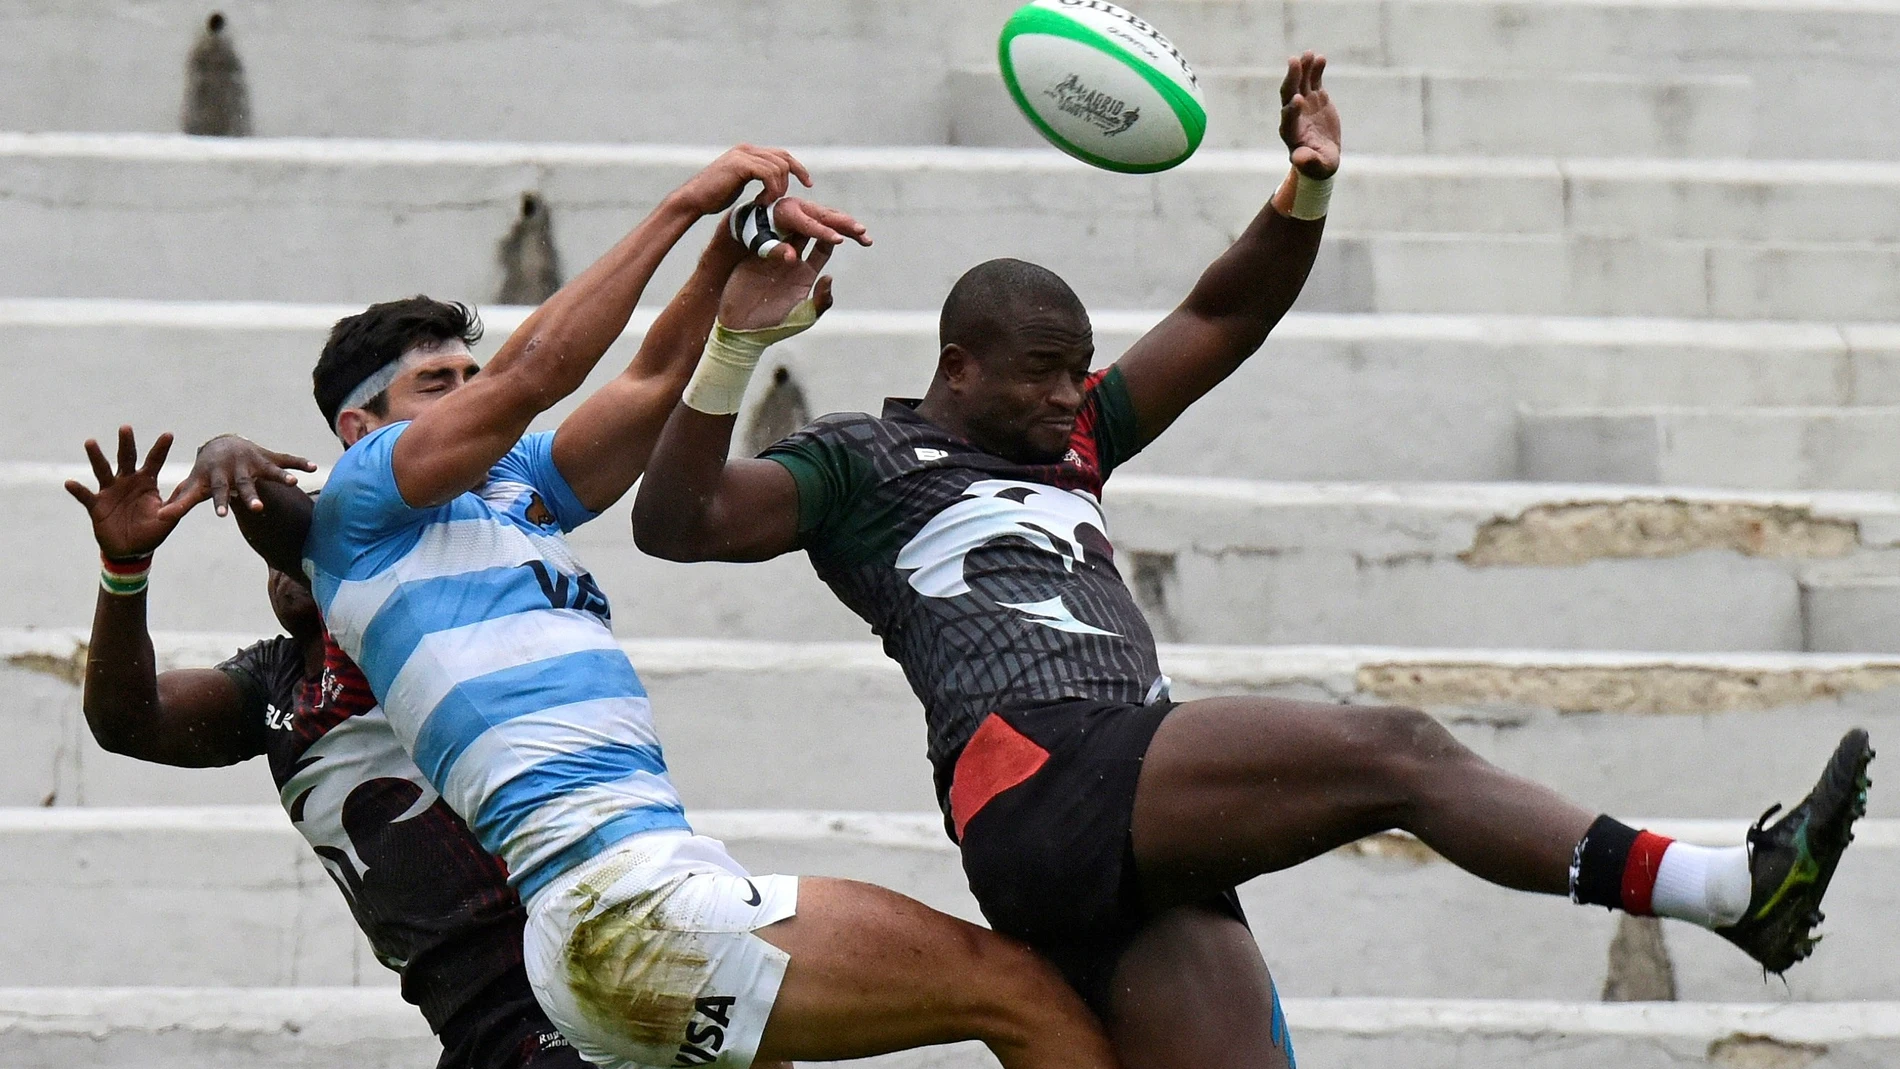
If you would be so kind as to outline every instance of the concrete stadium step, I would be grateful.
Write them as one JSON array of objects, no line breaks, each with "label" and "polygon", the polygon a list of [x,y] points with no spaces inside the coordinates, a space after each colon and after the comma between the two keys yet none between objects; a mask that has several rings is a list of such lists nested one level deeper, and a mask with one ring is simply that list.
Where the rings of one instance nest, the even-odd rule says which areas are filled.
[{"label": "concrete stadium step", "polygon": [[[1581,801],[1617,812],[1709,817],[1758,812],[1773,800],[1798,800],[1836,740],[1852,726],[1866,727],[1878,743],[1900,725],[1900,658],[1892,655],[1723,654],[1685,655],[1545,651],[1169,646],[1160,652],[1178,699],[1248,695],[1332,703],[1408,705],[1427,709],[1468,746],[1488,759]],[[691,809],[929,810],[935,806],[920,707],[898,669],[873,643],[792,643],[655,639],[624,644],[651,694],[674,780]],[[220,769],[173,769],[104,753],[92,742],[79,707],[85,630],[0,631],[0,724],[11,744],[0,752],[0,806],[275,805],[276,795],[261,761]],[[155,642],[161,667],[208,667],[275,629],[243,634],[160,634]],[[1900,791],[1875,790],[1870,805],[1875,817],[1900,817]]]},{"label": "concrete stadium step", "polygon": [[[522,8],[492,2],[415,12],[359,0],[285,6],[249,1],[221,5],[246,70],[257,130],[263,134],[593,140],[737,140],[873,144],[941,143],[968,111],[954,71],[993,65],[997,30],[1017,0],[933,4],[922,0],[781,0],[767,7],[742,0],[661,0],[630,8],[594,0],[565,0]],[[1816,155],[1891,158],[1900,142],[1892,108],[1900,82],[1890,58],[1900,46],[1900,8],[1885,0],[1850,4],[1574,3],[1539,0],[1352,0],[1288,4],[1242,0],[1148,0],[1139,12],[1167,32],[1202,72],[1271,64],[1292,50],[1319,48],[1340,68],[1385,68],[1398,80],[1424,69],[1456,72],[1456,80],[1434,88],[1434,113],[1465,91],[1493,98],[1520,126],[1489,119],[1470,130],[1475,139],[1508,141],[1540,126],[1589,138],[1558,151],[1603,153],[1596,130],[1635,148],[1653,128],[1667,141],[1694,142],[1739,118],[1710,119],[1703,95],[1720,79],[1748,79],[1739,120],[1760,151],[1797,143]],[[161,0],[130,10],[105,0],[0,10],[0,29],[15,46],[0,77],[0,129],[169,131],[177,129],[185,56],[207,13],[201,5]],[[1499,100],[1503,85],[1528,75],[1545,83],[1565,75],[1676,84],[1654,112],[1623,128],[1581,126],[1568,105],[1529,93]],[[1372,94],[1347,130],[1358,146],[1374,145],[1383,124],[1419,114],[1423,102]],[[800,57],[764,80],[747,58],[767,54]],[[1804,100],[1853,98],[1861,107],[1815,110]],[[1454,126],[1435,124],[1432,136],[1456,136]]]},{"label": "concrete stadium step", "polygon": [[[0,958],[11,983],[26,986],[118,984],[267,986],[388,983],[387,975],[338,976],[336,959],[359,941],[340,896],[279,810],[229,807],[209,810],[0,809],[0,842],[20,864],[6,877],[11,922],[0,930]],[[1240,891],[1257,937],[1286,995],[1594,999],[1601,991],[1616,919],[1607,911],[1493,887],[1457,870],[1407,836],[1380,836],[1249,883]],[[955,852],[934,813],[829,813],[802,811],[706,811],[693,816],[696,831],[722,839],[751,871],[849,877],[892,887],[953,914],[980,921]],[[1832,933],[1813,960],[1789,973],[1787,995],[1803,1001],[1891,998],[1897,994],[1889,963],[1900,948],[1888,919],[1900,904],[1900,822],[1864,821],[1829,890],[1825,931]],[[1761,999],[1766,993],[1760,969],[1724,941],[1672,922],[1664,939],[1680,997],[1688,1001]],[[1662,834],[1715,845],[1740,842],[1745,821],[1646,821]]]},{"label": "concrete stadium step", "polygon": [[[1298,1054],[1306,1064],[1363,1066],[1372,1069],[1579,1069],[1607,1065],[1639,1069],[1679,1069],[1685,1065],[1802,1067],[1837,1069],[1883,1064],[1900,1057],[1900,1002],[1793,1005],[1679,1003],[1596,1004],[1503,1000],[1290,998],[1283,1001]],[[250,1069],[262,1059],[281,1069],[395,1069],[428,1063],[441,1053],[418,1016],[391,992],[342,989],[203,988],[0,988],[0,1044],[12,1053],[16,1069],[62,1069],[80,1062],[102,1069]],[[959,1043],[848,1063],[870,1069],[979,1069],[996,1063],[979,1045]]]},{"label": "concrete stadium step", "polygon": [[1859,648],[1895,648],[1900,642],[1900,615],[1893,612],[1894,598],[1900,595],[1900,578],[1877,569],[1872,571],[1848,566],[1818,568],[1803,578],[1803,617],[1812,621],[1807,630],[1807,648],[1817,651],[1843,652]]},{"label": "concrete stadium step", "polygon": [[[1815,620],[1803,620],[1799,592],[1805,570],[1829,562],[1850,562],[1874,574],[1900,574],[1900,494],[1866,492],[1762,492],[1525,483],[1443,484],[1280,483],[1128,474],[1115,479],[1105,501],[1108,526],[1125,574],[1163,642],[1292,643],[1697,651],[1803,649]],[[632,546],[625,502],[571,536],[572,544],[619,608],[615,627],[626,637],[865,638],[867,627],[835,601],[796,554],[757,565],[677,564],[646,557]],[[0,626],[82,625],[90,617],[97,564],[82,512],[60,487],[67,477],[85,477],[83,464],[0,465],[0,504],[14,520],[0,540],[9,599],[0,608]],[[259,596],[264,573],[229,522],[202,508],[187,518],[159,560],[153,583],[153,626],[179,630],[261,629],[272,626]]]},{"label": "concrete stadium step", "polygon": [[[1900,325],[1328,314],[1295,312],[1277,327],[1264,350],[1128,466],[1132,472],[1309,480],[1483,480],[1519,478],[1519,408],[1900,404]],[[19,406],[0,430],[0,458],[71,463],[82,441],[128,421],[145,436],[172,429],[184,449],[218,433],[237,431],[323,462],[337,449],[310,400],[307,376],[331,323],[361,306],[0,298],[0,395],[60,401]],[[810,413],[876,409],[884,395],[916,396],[929,381],[938,351],[936,313],[836,310],[816,330],[773,348],[766,360],[789,374]],[[1162,313],[1097,309],[1092,315],[1099,362],[1114,359]],[[644,309],[580,397],[625,366],[652,315]],[[485,359],[525,316],[526,308],[483,307],[488,334],[477,354]],[[74,381],[114,383],[112,390],[73,391]]]},{"label": "concrete stadium step", "polygon": [[[1405,154],[1678,157],[1747,157],[1750,153],[1754,83],[1745,76],[1655,76],[1402,69],[1329,65],[1324,81],[1350,126],[1353,151]],[[1197,69],[1209,112],[1205,148],[1272,149],[1279,146],[1279,85],[1286,72],[1283,66]],[[1016,109],[994,63],[949,72],[949,143],[959,145],[1033,147],[1044,143]]]},{"label": "concrete stadium step", "polygon": [[1533,480],[1780,489],[1892,489],[1900,486],[1900,406],[1721,408],[1713,407],[1577,408],[1524,412],[1520,425],[1521,477]]},{"label": "concrete stadium step", "polygon": [[[419,291],[475,300],[497,291],[497,244],[515,220],[524,189],[546,199],[560,259],[572,271],[598,255],[716,150],[698,147],[222,139],[129,135],[0,135],[0,231],[15,254],[0,264],[0,292],[11,296],[356,301]],[[1301,306],[1309,311],[1636,315],[1799,320],[1886,319],[1900,296],[1900,164],[1366,157],[1344,170],[1327,240]],[[882,245],[834,260],[842,308],[934,308],[955,278],[977,261],[1004,254],[1034,259],[1065,275],[1087,302],[1106,307],[1170,307],[1258,210],[1287,171],[1282,152],[1208,152],[1169,174],[1131,179],[1029,149],[829,149],[805,152],[823,197],[861,216]],[[660,275],[648,299],[664,300],[691,260],[681,256]]]},{"label": "concrete stadium step", "polygon": [[[1880,575],[1900,572],[1900,495],[1865,492],[1773,493],[1545,484],[1310,484],[1129,475],[1116,479],[1105,507],[1122,566],[1161,640],[1186,642],[1363,644],[1696,651],[1804,649],[1806,641],[1798,587],[1806,568],[1832,561],[1852,562]],[[840,639],[865,637],[867,627],[835,601],[796,554],[758,565],[676,564],[647,557],[633,548],[624,504],[571,536],[577,551],[619,606],[616,627],[627,636]],[[13,596],[0,610],[0,626],[79,625],[90,617],[97,564],[82,514],[59,485],[81,465],[0,466],[0,503],[15,520],[5,533],[5,580]],[[271,627],[259,597],[264,573],[229,523],[202,509],[186,519],[161,559],[154,579],[153,626],[184,631]]]}]

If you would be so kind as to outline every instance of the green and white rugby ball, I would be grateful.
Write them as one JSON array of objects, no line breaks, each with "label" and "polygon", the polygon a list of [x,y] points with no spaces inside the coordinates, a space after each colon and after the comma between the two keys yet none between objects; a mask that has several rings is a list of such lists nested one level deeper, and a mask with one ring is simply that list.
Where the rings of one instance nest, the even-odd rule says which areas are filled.
[{"label": "green and white rugby ball", "polygon": [[1016,11],[1003,27],[999,43],[999,61],[1004,81],[1017,106],[1042,135],[1060,150],[1095,166],[1126,173],[1150,173],[1174,167],[1188,158],[1203,141],[1207,117],[1198,80],[1180,52],[1152,25],[1107,0],[1035,0]]}]

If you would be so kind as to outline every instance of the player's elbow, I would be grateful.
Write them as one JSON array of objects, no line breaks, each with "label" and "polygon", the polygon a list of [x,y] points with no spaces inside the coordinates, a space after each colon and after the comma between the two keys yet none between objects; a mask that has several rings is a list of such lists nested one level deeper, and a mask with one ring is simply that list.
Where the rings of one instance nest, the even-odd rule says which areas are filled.
[{"label": "player's elbow", "polygon": [[632,513],[632,528],[635,546],[644,554],[667,561],[689,563],[705,560],[706,556],[700,547],[700,542],[687,525],[674,516],[659,515],[661,511],[647,504],[644,499],[637,499]]},{"label": "player's elbow", "polygon": [[131,718],[111,708],[89,704],[84,707],[85,719],[89,730],[96,744],[108,753],[142,760],[147,759],[146,747],[138,733],[125,728]]}]

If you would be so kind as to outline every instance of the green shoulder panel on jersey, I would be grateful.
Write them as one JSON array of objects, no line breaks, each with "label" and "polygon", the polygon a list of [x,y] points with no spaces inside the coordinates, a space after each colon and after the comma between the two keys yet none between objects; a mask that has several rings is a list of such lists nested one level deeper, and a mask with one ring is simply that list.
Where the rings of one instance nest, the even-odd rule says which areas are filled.
[{"label": "green shoulder panel on jersey", "polygon": [[1112,365],[1093,390],[1099,414],[1095,436],[1100,450],[1098,462],[1104,479],[1116,468],[1139,453],[1145,444],[1139,436],[1137,415],[1120,366]]},{"label": "green shoulder panel on jersey", "polygon": [[825,417],[767,449],[761,456],[782,465],[793,477],[799,500],[799,546],[847,565],[896,551],[894,525],[885,509],[876,507],[869,493],[877,483],[873,461],[860,450],[854,449],[833,432],[840,422],[871,419],[858,413],[847,417]]}]

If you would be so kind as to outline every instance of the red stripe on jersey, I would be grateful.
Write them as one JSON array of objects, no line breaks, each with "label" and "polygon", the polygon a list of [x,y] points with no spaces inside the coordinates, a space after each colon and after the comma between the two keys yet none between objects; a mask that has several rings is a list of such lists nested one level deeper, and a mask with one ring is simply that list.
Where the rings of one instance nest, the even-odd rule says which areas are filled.
[{"label": "red stripe on jersey", "polygon": [[1109,371],[1105,369],[1089,376],[1084,383],[1085,402],[1078,414],[1071,436],[1070,445],[1077,453],[1086,468],[1099,472],[1099,445],[1096,434],[1097,425],[1101,416],[1101,410],[1095,392]]},{"label": "red stripe on jersey", "polygon": [[959,841],[969,820],[997,795],[1027,780],[1043,767],[1049,758],[1047,751],[992,712],[983,722],[958,756],[949,797],[953,825]]},{"label": "red stripe on jersey", "polygon": [[302,695],[304,705],[296,719],[296,730],[306,744],[312,744],[344,720],[366,713],[377,705],[377,700],[361,670],[326,631],[324,668],[319,677],[306,683]]}]

